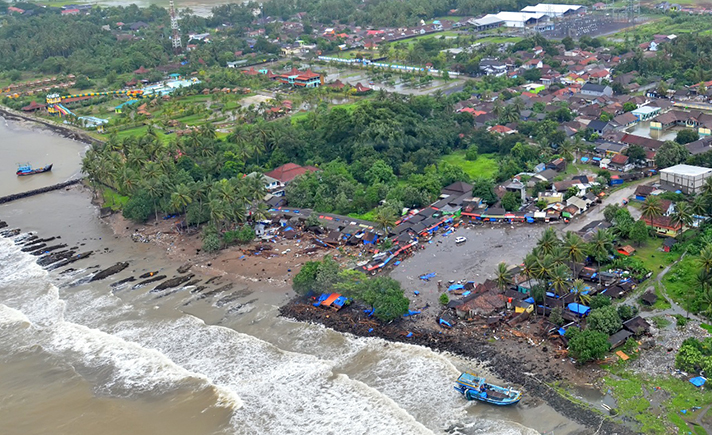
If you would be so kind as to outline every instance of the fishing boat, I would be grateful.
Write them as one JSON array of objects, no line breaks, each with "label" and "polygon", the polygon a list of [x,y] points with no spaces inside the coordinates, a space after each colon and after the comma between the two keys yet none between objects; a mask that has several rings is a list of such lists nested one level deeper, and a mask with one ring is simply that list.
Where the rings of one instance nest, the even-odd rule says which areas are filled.
[{"label": "fishing boat", "polygon": [[28,164],[23,164],[18,167],[16,174],[18,176],[24,176],[37,174],[47,172],[52,170],[53,163],[40,168],[34,169]]},{"label": "fishing boat", "polygon": [[521,400],[522,392],[509,388],[505,388],[495,385],[487,383],[484,378],[466,372],[461,374],[457,380],[454,388],[462,394],[469,400],[476,400],[500,406],[512,405],[517,403]]}]

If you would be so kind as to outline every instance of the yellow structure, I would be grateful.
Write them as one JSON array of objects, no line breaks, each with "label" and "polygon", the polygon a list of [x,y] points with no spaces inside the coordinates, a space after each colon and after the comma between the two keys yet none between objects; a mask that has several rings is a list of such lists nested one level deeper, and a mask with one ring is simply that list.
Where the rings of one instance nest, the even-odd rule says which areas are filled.
[{"label": "yellow structure", "polygon": [[46,97],[47,109],[50,114],[57,114],[60,112],[59,111],[56,107],[56,105],[61,103],[62,96],[61,98],[57,93],[53,94],[48,94]]}]

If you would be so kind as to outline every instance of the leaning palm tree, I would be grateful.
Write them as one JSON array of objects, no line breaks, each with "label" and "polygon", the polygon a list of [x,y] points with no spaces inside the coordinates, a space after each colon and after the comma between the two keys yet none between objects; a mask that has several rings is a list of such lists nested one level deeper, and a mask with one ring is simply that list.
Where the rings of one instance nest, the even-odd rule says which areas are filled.
[{"label": "leaning palm tree", "polygon": [[684,202],[679,202],[681,203],[676,204],[675,211],[671,216],[671,223],[675,226],[680,226],[683,230],[687,227],[691,227],[693,223],[694,219],[693,214],[690,207],[688,203]]},{"label": "leaning palm tree", "polygon": [[511,284],[512,280],[511,274],[508,268],[506,263],[502,262],[498,264],[496,272],[496,281],[498,286],[502,292]]},{"label": "leaning palm tree", "polygon": [[693,215],[698,216],[705,216],[708,214],[709,204],[708,198],[703,195],[696,195],[690,203],[690,210]]},{"label": "leaning palm tree", "polygon": [[553,227],[548,227],[542,234],[540,238],[537,243],[537,247],[543,255],[550,254],[556,246],[560,245],[560,240],[559,240]]},{"label": "leaning palm tree", "polygon": [[658,217],[662,215],[662,208],[660,202],[660,200],[657,196],[649,195],[642,204],[641,211],[642,216],[650,222],[651,226],[654,226],[655,220]]},{"label": "leaning palm tree", "polygon": [[177,185],[171,195],[171,203],[175,210],[182,210],[183,214],[187,213],[186,212],[186,208],[188,204],[192,203],[191,191],[189,186],[183,183]]},{"label": "leaning palm tree", "polygon": [[578,278],[577,263],[582,262],[585,257],[585,241],[577,234],[570,231],[565,234],[563,242],[564,249],[572,266],[573,276]]}]

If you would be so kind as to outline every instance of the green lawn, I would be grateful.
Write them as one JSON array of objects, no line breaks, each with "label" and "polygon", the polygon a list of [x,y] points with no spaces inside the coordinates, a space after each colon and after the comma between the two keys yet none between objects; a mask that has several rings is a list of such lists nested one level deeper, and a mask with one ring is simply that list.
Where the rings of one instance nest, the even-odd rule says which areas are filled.
[{"label": "green lawn", "polygon": [[493,178],[498,171],[498,164],[492,154],[485,154],[479,155],[477,161],[469,161],[465,159],[465,151],[463,150],[442,157],[440,160],[461,168],[472,178],[486,177],[487,178]]},{"label": "green lawn", "polygon": [[374,222],[376,217],[376,210],[374,209],[362,214],[355,213],[351,213],[347,215],[352,218],[364,220]]},{"label": "green lawn", "polygon": [[650,378],[619,371],[616,376],[608,376],[604,378],[605,385],[610,388],[618,403],[618,409],[619,414],[638,423],[640,432],[647,434],[665,434],[670,433],[668,425],[672,424],[677,427],[680,433],[705,433],[696,431],[695,425],[687,422],[694,422],[700,411],[693,411],[693,407],[702,407],[712,402],[712,392],[695,387],[687,381],[670,377]]},{"label": "green lawn", "polygon": [[697,261],[697,257],[688,255],[677,264],[667,273],[663,279],[663,283],[669,296],[684,308],[686,305],[687,296],[690,290],[697,288],[696,277],[700,267]]},{"label": "green lawn", "polygon": [[679,258],[680,254],[676,253],[667,253],[660,250],[663,242],[663,238],[651,238],[646,243],[639,247],[636,247],[635,257],[642,261],[646,268],[653,272],[653,276],[655,276],[663,270],[667,266],[671,264]]},{"label": "green lawn", "polygon": [[478,39],[475,43],[490,43],[494,44],[509,43],[517,43],[523,39],[519,37],[498,37],[492,36],[494,37],[489,37]]}]

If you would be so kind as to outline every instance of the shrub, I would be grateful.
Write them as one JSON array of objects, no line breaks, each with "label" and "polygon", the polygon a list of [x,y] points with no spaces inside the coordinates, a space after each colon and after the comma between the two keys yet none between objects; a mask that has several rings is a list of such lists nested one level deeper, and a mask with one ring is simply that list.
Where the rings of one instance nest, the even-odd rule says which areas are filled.
[{"label": "shrub", "polygon": [[580,331],[575,328],[569,328],[566,333],[566,337],[569,339],[568,346],[569,351],[574,358],[581,364],[594,360],[601,359],[610,348],[607,334],[589,329]]},{"label": "shrub", "polygon": [[440,304],[443,305],[447,305],[449,302],[449,298],[447,294],[445,293],[444,293],[440,295],[439,300]]}]

